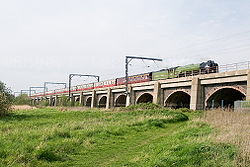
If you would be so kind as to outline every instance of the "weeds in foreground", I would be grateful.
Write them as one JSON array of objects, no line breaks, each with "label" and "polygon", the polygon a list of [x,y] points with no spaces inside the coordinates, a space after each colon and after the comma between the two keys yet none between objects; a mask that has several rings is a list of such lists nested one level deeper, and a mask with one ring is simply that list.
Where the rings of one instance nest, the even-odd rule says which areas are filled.
[{"label": "weeds in foreground", "polygon": [[250,165],[250,113],[238,112],[232,112],[220,110],[215,110],[211,111],[206,111],[201,119],[201,120],[210,124],[217,129],[220,129],[220,133],[213,137],[216,141],[221,142],[228,142],[237,146],[238,150],[237,154],[235,157],[236,166],[243,167],[249,167]]}]

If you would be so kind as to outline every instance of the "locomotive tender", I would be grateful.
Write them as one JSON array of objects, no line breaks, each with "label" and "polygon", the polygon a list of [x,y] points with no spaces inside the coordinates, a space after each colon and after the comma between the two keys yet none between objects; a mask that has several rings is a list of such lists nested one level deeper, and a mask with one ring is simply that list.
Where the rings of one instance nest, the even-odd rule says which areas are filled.
[{"label": "locomotive tender", "polygon": [[[195,75],[202,74],[217,73],[218,71],[218,64],[211,60],[208,60],[210,61],[199,63],[201,64],[191,64],[183,66],[179,66],[166,69],[163,69],[159,71],[152,72],[141,74],[133,75],[128,77],[128,84],[138,83],[143,82],[166,79],[182,77]],[[119,78],[108,80],[98,82],[79,85],[71,87],[71,93],[75,92],[93,89],[99,88],[110,87],[121,85],[125,85],[126,81],[126,77],[121,77],[123,78]],[[37,97],[38,96],[51,95],[67,93],[69,92],[69,88],[62,88],[64,89],[59,89],[42,93],[38,93],[31,96]]]}]

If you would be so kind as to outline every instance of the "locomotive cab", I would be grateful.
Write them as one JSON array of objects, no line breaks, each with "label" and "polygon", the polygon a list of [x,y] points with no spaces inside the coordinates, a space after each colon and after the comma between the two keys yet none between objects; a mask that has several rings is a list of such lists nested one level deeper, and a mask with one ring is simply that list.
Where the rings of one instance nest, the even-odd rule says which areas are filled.
[{"label": "locomotive cab", "polygon": [[202,62],[200,65],[201,72],[205,74],[213,73],[217,73],[218,71],[218,64],[216,63],[212,60],[208,60],[207,62]]}]

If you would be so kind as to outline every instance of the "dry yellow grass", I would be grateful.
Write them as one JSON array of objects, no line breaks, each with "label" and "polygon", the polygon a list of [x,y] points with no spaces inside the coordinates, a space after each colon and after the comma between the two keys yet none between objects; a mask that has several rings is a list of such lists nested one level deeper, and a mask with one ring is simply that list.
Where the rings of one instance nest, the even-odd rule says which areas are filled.
[{"label": "dry yellow grass", "polygon": [[250,165],[250,112],[244,112],[246,113],[241,112],[237,112],[217,110],[212,110],[214,111],[206,111],[200,121],[204,121],[211,125],[220,131],[211,137],[216,141],[221,142],[228,142],[233,144],[237,146],[238,151],[235,160],[236,166],[245,167],[249,167]]}]

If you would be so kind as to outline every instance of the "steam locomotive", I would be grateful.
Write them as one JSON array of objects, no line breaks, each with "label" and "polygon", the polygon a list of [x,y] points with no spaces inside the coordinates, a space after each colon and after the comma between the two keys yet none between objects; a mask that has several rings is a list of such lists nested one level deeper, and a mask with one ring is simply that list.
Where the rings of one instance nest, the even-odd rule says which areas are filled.
[{"label": "steam locomotive", "polygon": [[[191,64],[183,66],[180,66],[164,69],[157,71],[141,74],[133,75],[128,77],[128,84],[138,83],[142,82],[146,82],[150,81],[167,79],[174,78],[190,76],[202,74],[217,73],[218,71],[218,64],[211,60],[208,60],[210,61],[199,63],[201,64]],[[123,78],[119,78],[108,80],[92,83],[84,84],[76,86],[71,87],[70,91],[73,93],[74,92],[82,91],[87,90],[99,88],[110,87],[121,85],[125,85],[126,81],[126,77],[121,77]],[[65,88],[63,89],[59,89],[51,91],[45,92],[45,95],[50,95],[67,93],[69,92],[69,88]],[[33,94],[32,96],[44,96],[44,93]]]}]

